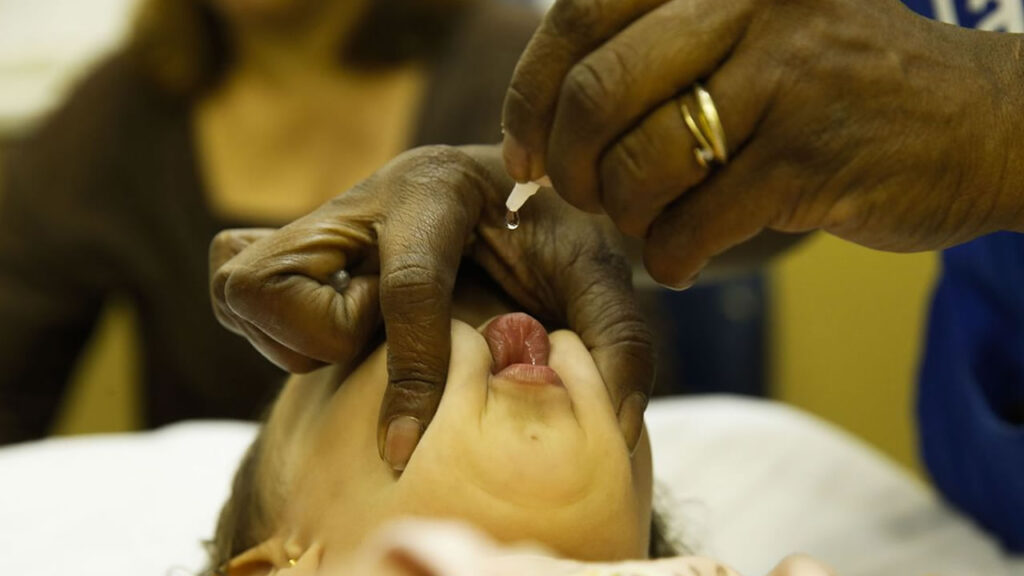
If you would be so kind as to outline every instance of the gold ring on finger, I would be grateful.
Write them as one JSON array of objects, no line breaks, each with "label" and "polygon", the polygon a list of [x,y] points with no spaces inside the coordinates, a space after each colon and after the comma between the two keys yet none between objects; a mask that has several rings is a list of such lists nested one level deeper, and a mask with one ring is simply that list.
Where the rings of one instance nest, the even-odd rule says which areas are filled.
[{"label": "gold ring on finger", "polygon": [[690,94],[697,103],[698,114],[695,116],[686,102],[681,99],[680,106],[681,115],[687,127],[696,140],[698,145],[694,150],[695,157],[699,165],[705,168],[709,168],[713,161],[724,165],[728,160],[728,149],[724,130],[716,107],[710,93],[699,84],[695,84]]}]

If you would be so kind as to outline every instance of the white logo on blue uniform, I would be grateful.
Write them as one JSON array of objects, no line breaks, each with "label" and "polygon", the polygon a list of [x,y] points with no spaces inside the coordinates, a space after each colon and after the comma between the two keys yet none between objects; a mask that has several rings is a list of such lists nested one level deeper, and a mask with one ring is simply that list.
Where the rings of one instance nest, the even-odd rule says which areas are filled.
[{"label": "white logo on blue uniform", "polygon": [[903,0],[906,5],[916,12],[929,17],[952,24],[984,30],[1019,33],[1024,31],[1024,0]]}]

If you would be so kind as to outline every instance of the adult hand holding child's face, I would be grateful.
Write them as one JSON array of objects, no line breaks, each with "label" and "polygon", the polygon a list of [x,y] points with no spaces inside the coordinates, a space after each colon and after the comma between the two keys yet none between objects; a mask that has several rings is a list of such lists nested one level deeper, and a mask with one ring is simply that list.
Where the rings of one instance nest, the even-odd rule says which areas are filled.
[{"label": "adult hand holding child's face", "polygon": [[488,272],[508,294],[537,317],[574,329],[591,351],[611,395],[627,442],[634,447],[640,435],[642,414],[653,378],[653,352],[648,332],[631,293],[629,266],[617,248],[614,231],[606,219],[583,214],[560,201],[550,190],[543,191],[522,210],[522,226],[514,232],[505,229],[503,200],[513,183],[506,177],[497,148],[422,148],[403,154],[370,178],[301,219],[277,231],[227,231],[216,238],[211,249],[211,288],[215,311],[222,324],[245,337],[273,362],[292,372],[305,372],[327,363],[349,363],[361,353],[382,319],[387,333],[389,386],[381,407],[378,437],[382,455],[394,467],[401,470],[436,410],[443,391],[449,360],[452,293],[461,258],[468,255]]}]

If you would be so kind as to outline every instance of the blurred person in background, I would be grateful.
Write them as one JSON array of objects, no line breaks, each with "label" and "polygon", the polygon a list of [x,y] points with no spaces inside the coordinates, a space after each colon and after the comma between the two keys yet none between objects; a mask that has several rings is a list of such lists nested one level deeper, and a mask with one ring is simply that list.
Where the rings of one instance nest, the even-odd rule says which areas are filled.
[{"label": "blurred person in background", "polygon": [[486,0],[149,0],[142,5],[133,35],[124,47],[89,75],[55,114],[5,155],[0,200],[0,444],[46,435],[78,355],[109,297],[127,297],[138,310],[143,354],[143,414],[145,425],[156,426],[185,418],[255,417],[283,381],[283,373],[241,339],[219,327],[210,309],[207,286],[207,248],[217,232],[230,227],[276,227],[307,212],[369,174],[404,149],[425,144],[497,141],[503,92],[519,54],[536,25],[533,13]]}]

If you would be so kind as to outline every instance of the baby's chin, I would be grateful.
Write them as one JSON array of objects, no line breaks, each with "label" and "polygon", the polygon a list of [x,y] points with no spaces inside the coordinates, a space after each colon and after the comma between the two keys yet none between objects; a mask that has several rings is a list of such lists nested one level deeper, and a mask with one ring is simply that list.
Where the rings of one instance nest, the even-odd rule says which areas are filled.
[{"label": "baby's chin", "polygon": [[486,568],[487,573],[520,574],[575,573],[582,568],[580,561],[610,561],[647,559],[645,547],[638,548],[624,538],[609,547],[606,542],[595,542],[591,537],[593,523],[583,519],[577,520],[575,529],[561,529],[562,536],[555,542],[546,541],[547,536],[536,528],[539,524],[535,518],[530,519],[525,529],[506,523],[494,529],[464,518],[436,517],[410,515],[389,520],[374,528],[363,540],[363,545],[340,554],[326,554],[318,574],[373,574],[403,576],[431,572],[428,567],[447,569],[462,567]]},{"label": "baby's chin", "polygon": [[437,520],[453,520],[471,524],[498,542],[509,546],[529,545],[549,551],[551,556],[594,561],[612,561],[644,557],[647,525],[640,522],[640,515],[629,502],[594,498],[555,507],[540,505],[521,506],[504,502],[497,503],[456,494],[441,495],[435,493],[435,501],[425,509],[411,511],[407,516],[395,516],[391,519],[412,517]]}]

